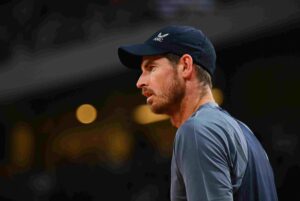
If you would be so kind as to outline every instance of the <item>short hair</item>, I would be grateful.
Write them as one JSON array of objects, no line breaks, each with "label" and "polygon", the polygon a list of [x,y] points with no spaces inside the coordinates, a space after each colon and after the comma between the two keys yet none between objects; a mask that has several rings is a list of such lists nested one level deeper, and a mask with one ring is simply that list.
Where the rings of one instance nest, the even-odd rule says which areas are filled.
[{"label": "short hair", "polygon": [[[197,64],[194,64],[198,80],[204,84],[204,85],[208,85],[212,90],[212,80],[210,75],[207,70],[206,70],[201,66]],[[165,57],[173,64],[178,64],[179,61],[181,57],[177,55],[170,53],[168,53],[163,56]]]}]

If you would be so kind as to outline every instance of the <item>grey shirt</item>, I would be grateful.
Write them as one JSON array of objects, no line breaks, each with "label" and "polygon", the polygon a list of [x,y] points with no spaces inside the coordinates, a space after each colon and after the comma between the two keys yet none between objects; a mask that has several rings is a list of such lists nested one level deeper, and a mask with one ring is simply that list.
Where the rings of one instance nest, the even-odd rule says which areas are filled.
[{"label": "grey shirt", "polygon": [[214,103],[207,103],[199,108],[178,130],[174,141],[173,154],[171,168],[171,201],[233,201],[233,192],[239,188],[247,165],[247,144],[240,128],[235,119],[233,118]]}]

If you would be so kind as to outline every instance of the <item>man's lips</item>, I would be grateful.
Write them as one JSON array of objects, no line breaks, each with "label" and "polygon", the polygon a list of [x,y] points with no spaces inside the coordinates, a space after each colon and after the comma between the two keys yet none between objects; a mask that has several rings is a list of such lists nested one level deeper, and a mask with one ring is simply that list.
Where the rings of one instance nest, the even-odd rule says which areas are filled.
[{"label": "man's lips", "polygon": [[143,88],[142,94],[146,97],[148,98],[154,94],[151,90],[147,89],[149,90],[144,90]]},{"label": "man's lips", "polygon": [[146,102],[149,104],[153,103],[152,102],[152,98],[154,94],[155,96],[154,92],[150,89],[147,89],[143,88],[142,93],[147,99]]},{"label": "man's lips", "polygon": [[144,96],[148,98],[149,97],[153,95],[152,93],[143,93]]}]

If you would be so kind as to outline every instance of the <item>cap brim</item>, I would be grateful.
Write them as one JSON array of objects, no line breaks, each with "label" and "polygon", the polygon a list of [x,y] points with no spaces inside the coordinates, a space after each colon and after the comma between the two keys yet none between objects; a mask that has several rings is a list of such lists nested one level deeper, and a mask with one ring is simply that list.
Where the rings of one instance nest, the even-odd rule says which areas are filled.
[{"label": "cap brim", "polygon": [[139,69],[141,64],[142,58],[144,56],[149,56],[163,54],[168,52],[168,51],[154,47],[150,45],[143,43],[145,44],[140,44],[132,45],[122,46],[118,48],[118,55],[120,60],[122,64],[129,68]]}]

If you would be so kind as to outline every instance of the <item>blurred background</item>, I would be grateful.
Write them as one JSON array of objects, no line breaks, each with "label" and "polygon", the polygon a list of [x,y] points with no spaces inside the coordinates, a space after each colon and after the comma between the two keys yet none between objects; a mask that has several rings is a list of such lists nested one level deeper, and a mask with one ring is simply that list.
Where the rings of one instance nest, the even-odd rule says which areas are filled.
[{"label": "blurred background", "polygon": [[299,45],[300,27],[300,2],[296,0],[275,1],[262,0],[129,0],[0,0],[0,200],[18,201],[31,200],[36,201],[105,200],[152,201],[169,201],[170,167],[173,140],[176,130],[170,123],[168,117],[153,115],[145,104],[145,100],[134,85],[140,73],[124,68],[120,63],[117,56],[118,45],[141,42],[148,38],[152,33],[163,26],[171,24],[190,25],[202,29],[214,43],[217,53],[217,69],[214,81],[214,96],[219,104],[237,118],[247,123],[252,129],[266,150],[274,171],[279,200],[300,200],[299,188],[297,184],[300,179],[300,158],[299,131],[300,97],[299,93],[300,53]]}]

